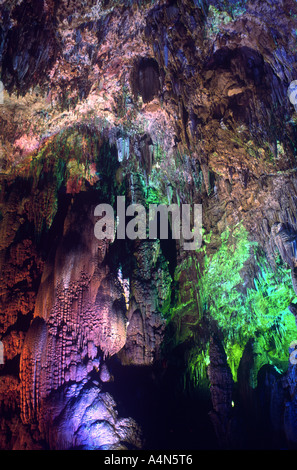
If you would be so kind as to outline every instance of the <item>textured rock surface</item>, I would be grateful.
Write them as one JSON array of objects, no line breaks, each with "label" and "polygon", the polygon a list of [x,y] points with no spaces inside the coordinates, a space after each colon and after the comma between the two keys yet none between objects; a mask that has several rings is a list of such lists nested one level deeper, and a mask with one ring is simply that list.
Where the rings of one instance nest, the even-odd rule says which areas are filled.
[{"label": "textured rock surface", "polygon": [[210,414],[212,420],[217,434],[218,440],[222,448],[230,448],[232,445],[232,437],[234,440],[234,435],[232,436],[234,429],[232,429],[232,409],[233,387],[233,381],[231,372],[228,366],[225,353],[220,343],[217,338],[213,338],[210,347],[210,364],[208,368],[208,373],[211,386],[210,385],[210,390],[213,406],[213,410]]},{"label": "textured rock surface", "polygon": [[[197,430],[210,411],[216,437],[208,430],[209,447],[254,447],[257,435],[259,447],[296,447],[296,365],[289,363],[290,342],[295,339],[296,284],[297,182],[296,175],[297,117],[286,91],[297,72],[297,8],[293,0],[235,2],[196,0],[126,2],[85,0],[82,4],[61,0],[0,2],[0,57],[4,99],[0,107],[0,278],[1,282],[0,338],[4,346],[4,365],[0,365],[0,447],[5,449],[136,448],[161,442],[171,446],[171,439],[185,447],[202,443]],[[126,203],[161,204],[202,203],[204,242],[200,251],[187,254],[177,240],[117,240],[113,243],[100,242],[94,237],[94,206],[102,202],[115,205],[117,195],[125,195]],[[219,252],[230,266],[229,285],[220,271],[214,279],[212,260]],[[135,408],[152,391],[158,413]],[[242,223],[247,233],[245,250],[236,246],[235,230]],[[144,444],[141,428],[150,435],[157,434],[155,440]],[[211,285],[211,295],[205,291],[207,276],[217,281]],[[220,298],[215,297],[221,284],[227,288]],[[181,424],[175,424],[172,413],[178,414]],[[150,415],[167,424],[152,423]],[[125,389],[125,376],[132,382]],[[137,383],[137,374],[145,380]]]},{"label": "textured rock surface", "polygon": [[94,234],[93,208],[80,206],[78,215],[73,208],[65,218],[63,237],[54,254],[50,256],[45,265],[35,305],[34,318],[25,339],[20,361],[21,399],[21,418],[24,423],[38,422],[41,435],[45,435],[51,448],[121,448],[121,442],[126,441],[137,447],[140,443],[136,424],[130,419],[118,420],[114,409],[116,405],[110,394],[102,393],[99,385],[94,385],[91,376],[98,375],[105,382],[107,371],[103,359],[120,351],[126,342],[126,307],[122,287],[118,279],[113,276],[104,262],[108,249],[107,242],[99,243]]}]

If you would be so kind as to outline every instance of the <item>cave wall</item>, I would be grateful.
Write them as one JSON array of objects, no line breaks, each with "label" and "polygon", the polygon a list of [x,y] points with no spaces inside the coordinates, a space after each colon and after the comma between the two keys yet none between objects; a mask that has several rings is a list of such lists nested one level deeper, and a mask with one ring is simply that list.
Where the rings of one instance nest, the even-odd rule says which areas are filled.
[{"label": "cave wall", "polygon": [[[296,365],[290,362],[293,340],[297,340],[296,313],[296,147],[296,112],[286,93],[297,72],[297,9],[293,0],[235,2],[207,1],[87,1],[80,5],[74,2],[27,0],[1,3],[0,50],[3,102],[0,106],[0,157],[1,199],[0,242],[1,288],[0,338],[4,349],[4,364],[0,366],[0,390],[1,410],[0,447],[4,449],[133,449],[164,445],[221,448],[273,448],[296,447]],[[141,203],[147,210],[150,204],[203,204],[203,244],[197,251],[184,251],[182,241],[172,239],[99,241],[94,235],[94,207],[102,202],[116,206],[117,196],[125,196],[127,204]]]}]

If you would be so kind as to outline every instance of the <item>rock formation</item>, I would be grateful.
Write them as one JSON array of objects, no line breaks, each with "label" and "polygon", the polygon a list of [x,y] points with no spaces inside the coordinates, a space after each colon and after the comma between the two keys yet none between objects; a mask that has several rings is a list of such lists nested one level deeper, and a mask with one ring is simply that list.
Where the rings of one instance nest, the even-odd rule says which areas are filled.
[{"label": "rock formation", "polygon": [[[5,362],[0,365],[0,449],[89,449],[190,448],[296,448],[296,365],[290,362],[293,341],[297,341],[296,311],[297,275],[297,187],[296,170],[297,124],[294,81],[297,77],[297,6],[293,0],[262,1],[182,0],[87,0],[81,4],[63,0],[16,0],[0,2],[0,55],[0,277],[1,281],[0,338]],[[158,232],[154,239],[122,236],[100,240],[95,235],[95,206],[106,203],[116,210],[118,196],[124,196],[126,207],[140,203],[148,214],[150,204],[166,205],[201,204],[203,215],[202,245],[195,250],[185,250],[182,237],[175,240],[172,219],[168,219],[168,240]],[[115,234],[121,233],[120,214],[115,213]],[[126,213],[126,224],[134,218]]]}]

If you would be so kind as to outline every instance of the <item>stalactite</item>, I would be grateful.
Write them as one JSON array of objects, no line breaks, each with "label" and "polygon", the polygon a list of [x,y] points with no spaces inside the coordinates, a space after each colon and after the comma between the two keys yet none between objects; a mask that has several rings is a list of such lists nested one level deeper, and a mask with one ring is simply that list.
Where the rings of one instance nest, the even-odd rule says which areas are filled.
[{"label": "stalactite", "polygon": [[213,410],[210,414],[216,433],[220,445],[224,448],[230,448],[232,445],[232,438],[235,439],[232,435],[231,419],[232,415],[232,396],[233,384],[232,375],[228,365],[227,364],[226,355],[224,350],[218,339],[213,337],[211,340],[209,353],[210,357],[210,364],[208,368],[208,373],[211,386],[211,394],[213,406]]}]

